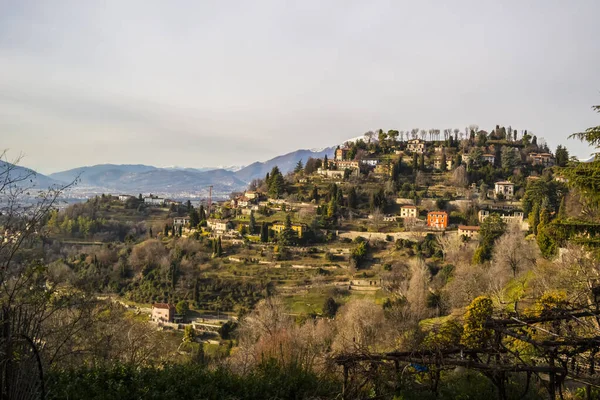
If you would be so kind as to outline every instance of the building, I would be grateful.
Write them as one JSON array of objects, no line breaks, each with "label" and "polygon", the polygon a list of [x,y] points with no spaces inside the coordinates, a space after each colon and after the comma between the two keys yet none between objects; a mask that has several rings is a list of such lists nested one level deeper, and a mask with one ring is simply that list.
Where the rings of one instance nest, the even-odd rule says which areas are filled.
[{"label": "building", "polygon": [[[442,159],[440,158],[436,158],[434,161],[434,168],[440,170],[441,170],[442,164]],[[447,159],[446,162],[446,170],[451,170],[452,168],[453,161],[451,159]]]},{"label": "building", "polygon": [[361,164],[366,165],[370,167],[374,167],[378,165],[379,164],[379,160],[377,159],[363,159],[359,161]]},{"label": "building", "polygon": [[407,150],[414,153],[418,153],[420,154],[425,153],[426,149],[426,145],[424,141],[419,139],[412,139],[408,141],[407,146]]},{"label": "building", "polygon": [[241,196],[240,198],[239,196],[236,200],[237,207],[246,207],[250,206],[253,202],[254,201],[246,196]]},{"label": "building", "polygon": [[[299,238],[301,238],[306,230],[306,226],[305,224],[293,223],[291,227],[297,234]],[[274,222],[271,228],[274,232],[278,234],[284,230],[285,228],[285,224],[281,222]]]},{"label": "building", "polygon": [[554,165],[554,157],[549,153],[529,153],[528,156],[532,165],[535,165],[550,166]]},{"label": "building", "polygon": [[388,215],[390,214],[383,216],[383,221],[386,222],[395,222],[397,221],[397,217],[393,215]]},{"label": "building", "polygon": [[123,202],[125,202],[131,198],[136,198],[133,196],[124,194],[120,194],[119,196],[118,194],[118,199]]},{"label": "building", "polygon": [[357,161],[337,161],[337,160],[333,162],[333,164],[338,170],[353,169],[351,170],[357,169],[355,170],[359,169],[359,162]]},{"label": "building", "polygon": [[188,217],[175,217],[173,220],[173,224],[178,227],[179,226],[185,226],[189,224],[190,222],[190,218]]},{"label": "building", "polygon": [[447,228],[448,224],[448,213],[445,211],[432,211],[427,213],[427,226],[434,229],[443,229]]},{"label": "building", "polygon": [[173,205],[178,206],[182,204],[180,201],[178,201],[170,199],[165,199],[164,204],[164,205],[168,206],[172,206]]},{"label": "building", "polygon": [[496,196],[501,195],[505,198],[507,199],[511,199],[514,195],[514,185],[512,182],[506,181],[499,181],[501,182],[496,182],[495,185],[494,192]]},{"label": "building", "polygon": [[[524,218],[524,213],[520,211],[515,211],[511,214],[500,214],[501,219],[507,223],[514,222],[522,225]],[[478,219],[481,224],[490,214],[490,210],[480,210],[478,213]]]},{"label": "building", "polygon": [[343,170],[333,170],[318,168],[317,173],[320,175],[330,178],[336,178],[343,179],[345,171]]},{"label": "building", "polygon": [[485,162],[489,162],[490,164],[494,164],[495,162],[495,155],[491,154],[483,154],[482,157],[482,161]]},{"label": "building", "polygon": [[152,321],[158,323],[165,323],[172,322],[174,318],[175,312],[175,308],[173,305],[166,303],[155,303],[152,305],[151,318]]},{"label": "building", "polygon": [[338,161],[342,161],[346,159],[349,149],[345,148],[337,148],[335,152],[335,160]]},{"label": "building", "polygon": [[213,219],[209,219],[207,222],[207,226],[212,229],[213,232],[218,233],[224,233],[229,229],[230,229],[232,225],[230,221],[226,220]]},{"label": "building", "polygon": [[473,226],[459,225],[458,228],[458,234],[461,236],[465,236],[469,238],[473,238],[478,236],[480,228],[479,226]]},{"label": "building", "polygon": [[418,210],[416,206],[410,205],[406,205],[401,207],[400,212],[400,217],[403,218],[417,218],[418,212]]},{"label": "building", "polygon": [[246,191],[244,194],[244,196],[250,200],[255,200],[259,199],[261,195],[259,192],[255,191]]},{"label": "building", "polygon": [[144,197],[144,204],[152,206],[163,206],[165,202],[165,199],[163,198],[151,195],[147,197]]}]

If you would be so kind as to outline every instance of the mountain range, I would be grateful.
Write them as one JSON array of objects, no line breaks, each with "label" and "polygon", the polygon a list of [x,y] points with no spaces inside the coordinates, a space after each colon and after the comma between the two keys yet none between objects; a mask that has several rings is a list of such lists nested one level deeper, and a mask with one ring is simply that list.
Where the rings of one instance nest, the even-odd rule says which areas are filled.
[{"label": "mountain range", "polygon": [[[42,189],[52,185],[58,185],[78,181],[74,191],[87,194],[98,193],[126,193],[131,194],[150,193],[174,197],[202,197],[208,194],[209,186],[213,186],[213,196],[225,196],[232,192],[244,190],[253,179],[262,178],[276,165],[284,174],[292,171],[299,161],[306,162],[309,157],[320,158],[333,155],[335,146],[322,149],[308,150],[304,149],[285,154],[263,162],[256,162],[242,168],[234,167],[211,169],[201,168],[167,167],[162,168],[148,165],[112,164],[104,164],[80,167],[47,175],[35,174],[35,187]],[[25,174],[33,171],[24,167],[17,166],[14,173]]]}]

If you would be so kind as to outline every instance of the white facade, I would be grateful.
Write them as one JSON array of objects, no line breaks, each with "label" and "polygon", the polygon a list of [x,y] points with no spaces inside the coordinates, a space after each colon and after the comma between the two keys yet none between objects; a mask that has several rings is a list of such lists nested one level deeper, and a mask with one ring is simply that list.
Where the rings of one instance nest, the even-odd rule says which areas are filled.
[{"label": "white facade", "polygon": [[402,206],[400,210],[400,217],[403,218],[416,218],[417,216],[417,207],[415,206]]},{"label": "white facade", "polygon": [[160,206],[164,205],[165,200],[164,198],[156,197],[145,197],[144,199],[144,203],[148,205]]},{"label": "white facade", "polygon": [[512,182],[506,181],[502,181],[500,182],[496,182],[495,185],[494,191],[496,195],[501,194],[506,198],[509,199],[513,197],[514,195],[514,185]]}]

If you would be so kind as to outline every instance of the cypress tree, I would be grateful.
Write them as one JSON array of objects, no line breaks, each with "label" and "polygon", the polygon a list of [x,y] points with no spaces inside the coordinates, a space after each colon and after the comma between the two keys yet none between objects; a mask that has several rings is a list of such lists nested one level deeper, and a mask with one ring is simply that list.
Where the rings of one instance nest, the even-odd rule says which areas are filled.
[{"label": "cypress tree", "polygon": [[256,227],[256,221],[254,215],[254,211],[251,211],[250,215],[249,228],[249,234],[253,235],[255,233]]}]

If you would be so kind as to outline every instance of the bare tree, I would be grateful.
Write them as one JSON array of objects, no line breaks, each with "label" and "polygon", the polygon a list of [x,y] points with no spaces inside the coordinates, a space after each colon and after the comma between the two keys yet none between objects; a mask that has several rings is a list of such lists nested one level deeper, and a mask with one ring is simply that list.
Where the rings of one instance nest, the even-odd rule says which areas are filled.
[{"label": "bare tree", "polygon": [[61,283],[52,279],[63,276],[54,269],[50,271],[44,259],[44,226],[46,218],[56,205],[61,194],[69,185],[41,190],[35,187],[35,172],[19,167],[21,156],[9,163],[5,151],[0,156],[0,322],[2,328],[0,335],[0,392],[5,399],[31,399],[45,396],[44,367],[51,364],[65,351],[71,338],[85,323],[88,310],[80,293],[63,293],[56,298]]},{"label": "bare tree", "polygon": [[371,131],[369,131],[365,133],[364,136],[367,140],[368,143],[371,143],[373,139],[376,135],[375,132]]},{"label": "bare tree", "polygon": [[455,168],[452,174],[452,183],[455,187],[460,188],[465,188],[468,184],[468,177],[465,166],[463,165],[458,166],[460,167]]},{"label": "bare tree", "polygon": [[436,239],[441,249],[444,256],[445,261],[451,264],[456,264],[460,260],[466,246],[460,235],[456,234],[446,234],[442,235],[438,235]]},{"label": "bare tree", "polygon": [[410,312],[415,320],[420,320],[429,314],[427,307],[427,298],[429,291],[429,285],[431,278],[429,271],[425,263],[421,258],[411,260],[410,267],[410,278],[406,295],[406,299],[409,305]]},{"label": "bare tree", "polygon": [[536,243],[530,240],[526,240],[518,223],[512,223],[508,225],[505,233],[497,240],[494,246],[492,261],[492,268],[495,277],[499,278],[507,273],[511,276],[514,277],[530,269],[534,266],[539,255],[539,250]]},{"label": "bare tree", "polygon": [[337,334],[332,345],[335,352],[362,352],[369,351],[379,343],[382,339],[380,333],[384,327],[385,321],[382,307],[377,305],[370,301],[366,300],[353,300],[342,307],[336,318]]}]

